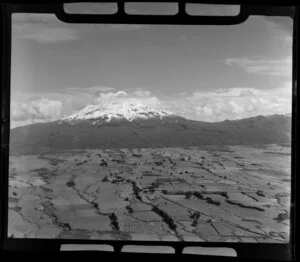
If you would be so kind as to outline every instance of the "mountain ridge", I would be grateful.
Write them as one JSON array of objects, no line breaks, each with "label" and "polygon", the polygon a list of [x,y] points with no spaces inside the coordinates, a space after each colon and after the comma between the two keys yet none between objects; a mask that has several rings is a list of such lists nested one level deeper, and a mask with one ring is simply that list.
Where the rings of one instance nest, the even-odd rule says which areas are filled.
[{"label": "mountain ridge", "polygon": [[[128,114],[125,111],[116,117],[117,111],[112,114],[108,114],[109,112],[93,115],[93,113],[86,117],[83,113],[81,118],[75,114],[63,119],[51,122],[34,124],[11,129],[10,138],[10,154],[37,154],[47,152],[72,149],[129,148],[178,147],[187,147],[207,145],[251,145],[264,144],[291,143],[291,117],[283,115],[259,116],[246,118],[238,120],[226,120],[218,122],[207,122],[191,120],[178,116],[166,111],[162,111],[154,110],[149,107],[141,106],[139,112],[134,111]],[[88,107],[85,112],[91,112],[95,107]],[[145,115],[138,113],[143,112],[150,113]]]}]

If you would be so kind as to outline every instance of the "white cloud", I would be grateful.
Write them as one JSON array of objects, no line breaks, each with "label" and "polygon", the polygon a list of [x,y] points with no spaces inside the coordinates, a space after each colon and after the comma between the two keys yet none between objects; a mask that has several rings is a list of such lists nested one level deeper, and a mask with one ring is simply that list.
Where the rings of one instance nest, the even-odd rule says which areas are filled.
[{"label": "white cloud", "polygon": [[168,109],[173,112],[184,117],[197,120],[213,122],[228,119],[237,119],[260,115],[285,114],[291,112],[292,94],[292,86],[291,82],[285,82],[281,87],[272,89],[260,90],[253,88],[237,88],[221,89],[209,92],[195,92],[190,95],[183,96],[180,98],[174,96],[174,97],[164,101]]},{"label": "white cloud", "polygon": [[237,66],[247,72],[252,73],[267,75],[278,76],[291,76],[292,72],[292,58],[293,57],[289,56],[282,59],[261,59],[239,58],[230,58],[226,59],[225,63],[228,65],[233,66]]},{"label": "white cloud", "polygon": [[79,87],[70,87],[66,88],[67,93],[68,92],[81,93],[97,93],[109,91],[114,89],[113,87],[99,86],[94,86],[90,87],[85,87],[87,88]]},{"label": "white cloud", "polygon": [[276,17],[268,16],[264,16],[259,18],[263,20],[267,23],[266,24],[267,28],[271,33],[274,37],[275,36],[279,37],[279,39],[284,39],[288,37],[291,39],[292,39],[293,29],[293,19],[289,17]]},{"label": "white cloud", "polygon": [[68,27],[63,23],[56,18],[55,15],[49,14],[13,14],[12,25],[12,36],[25,39],[29,39],[37,42],[45,44],[50,43],[55,43],[67,41],[76,40],[80,38],[76,29]]},{"label": "white cloud", "polygon": [[139,89],[138,89],[134,91],[133,94],[138,97],[149,97],[151,94],[151,92],[147,90]]},{"label": "white cloud", "polygon": [[134,31],[150,27],[150,25],[126,24],[100,24],[74,25],[65,23],[61,21],[53,14],[39,14],[19,13],[15,13],[12,17],[12,33],[13,39],[18,38],[28,39],[39,43],[44,44],[58,43],[68,41],[73,41],[79,39],[81,34],[95,34],[95,32],[99,33],[99,30],[104,31],[110,31],[114,30],[119,31]]},{"label": "white cloud", "polygon": [[60,115],[62,107],[62,101],[50,100],[46,98],[40,98],[42,99],[32,100],[27,102],[17,103],[12,101],[11,108],[11,127],[14,127],[25,124],[23,123],[29,124],[41,122],[46,122],[53,121],[58,119]]},{"label": "white cloud", "polygon": [[127,96],[127,93],[123,91],[118,91],[114,93],[112,92],[104,93],[100,93],[99,97],[97,99],[96,98],[94,102],[100,104],[107,104],[115,101],[118,100],[118,97]]},{"label": "white cloud", "polygon": [[229,104],[231,107],[232,112],[238,115],[239,114],[243,113],[244,112],[244,108],[239,104],[233,100],[231,100],[230,99]]},{"label": "white cloud", "polygon": [[208,93],[212,96],[222,97],[246,97],[259,96],[262,92],[263,91],[254,88],[250,88],[245,87],[241,88],[237,88],[223,89],[219,89],[214,92]]},{"label": "white cloud", "polygon": [[126,101],[134,103],[139,103],[144,104],[157,109],[163,109],[165,104],[164,104],[163,100],[159,99],[151,94],[151,92],[147,90],[139,89],[135,89],[137,90],[126,91],[128,92],[122,91],[104,93],[100,93],[99,97],[97,97],[94,101],[95,104],[108,104],[114,102],[121,102]]}]

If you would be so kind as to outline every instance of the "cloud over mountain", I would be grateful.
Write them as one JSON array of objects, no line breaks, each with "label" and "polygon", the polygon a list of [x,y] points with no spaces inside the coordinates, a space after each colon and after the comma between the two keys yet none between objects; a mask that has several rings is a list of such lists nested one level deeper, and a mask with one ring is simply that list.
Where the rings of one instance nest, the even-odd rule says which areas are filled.
[{"label": "cloud over mountain", "polygon": [[261,115],[286,114],[291,112],[292,86],[291,82],[287,81],[277,88],[269,89],[259,89],[247,87],[221,88],[205,92],[203,91],[167,94],[153,93],[146,89],[139,88],[133,89],[116,90],[115,88],[98,86],[83,88],[79,87],[67,88],[64,92],[55,94],[46,94],[44,98],[35,98],[13,103],[12,108],[12,127],[26,124],[40,122],[45,122],[64,117],[84,108],[87,105],[106,105],[112,103],[130,102],[136,104],[142,104],[158,110],[167,110],[186,118],[200,121],[215,122],[229,119],[233,120]]},{"label": "cloud over mountain", "polygon": [[291,82],[286,82],[280,88],[268,89],[263,90],[254,88],[246,88],[238,87],[226,89],[218,89],[214,91],[206,92],[194,92],[191,94],[187,94],[176,97],[171,97],[165,100],[166,108],[179,115],[191,119],[211,122],[220,121],[227,119],[237,119],[260,115],[283,114],[291,112],[292,86]]},{"label": "cloud over mountain", "polygon": [[62,102],[60,101],[50,100],[46,98],[39,99],[33,100],[27,102],[19,103],[11,103],[11,113],[12,127],[34,123],[43,122],[48,122],[52,121],[57,120],[60,115],[61,110],[62,106]]}]

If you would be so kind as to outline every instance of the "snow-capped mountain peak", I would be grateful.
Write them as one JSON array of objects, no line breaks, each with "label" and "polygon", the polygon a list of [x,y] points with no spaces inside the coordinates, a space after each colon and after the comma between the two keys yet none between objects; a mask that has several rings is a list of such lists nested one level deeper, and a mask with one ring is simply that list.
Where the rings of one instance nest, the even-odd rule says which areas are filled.
[{"label": "snow-capped mountain peak", "polygon": [[122,103],[112,103],[104,106],[102,105],[89,105],[77,112],[73,114],[62,119],[63,120],[69,122],[80,120],[104,120],[108,122],[114,119],[125,119],[131,121],[138,119],[146,119],[157,118],[161,119],[165,117],[173,115],[172,113],[164,110],[157,110],[145,105],[141,104],[137,104],[129,102],[124,102]]}]

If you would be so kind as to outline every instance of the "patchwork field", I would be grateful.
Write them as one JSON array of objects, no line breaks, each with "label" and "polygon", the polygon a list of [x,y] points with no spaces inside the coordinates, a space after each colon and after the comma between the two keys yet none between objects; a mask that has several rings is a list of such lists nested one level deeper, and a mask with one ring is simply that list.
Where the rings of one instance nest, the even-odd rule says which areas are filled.
[{"label": "patchwork field", "polygon": [[9,237],[20,238],[103,239],[124,240],[194,241],[231,242],[256,242],[285,243],[289,242],[290,189],[291,155],[290,146],[280,145],[267,145],[256,147],[238,146],[222,147],[125,149],[101,150],[70,150],[38,155],[15,155],[10,157],[9,190]]}]

